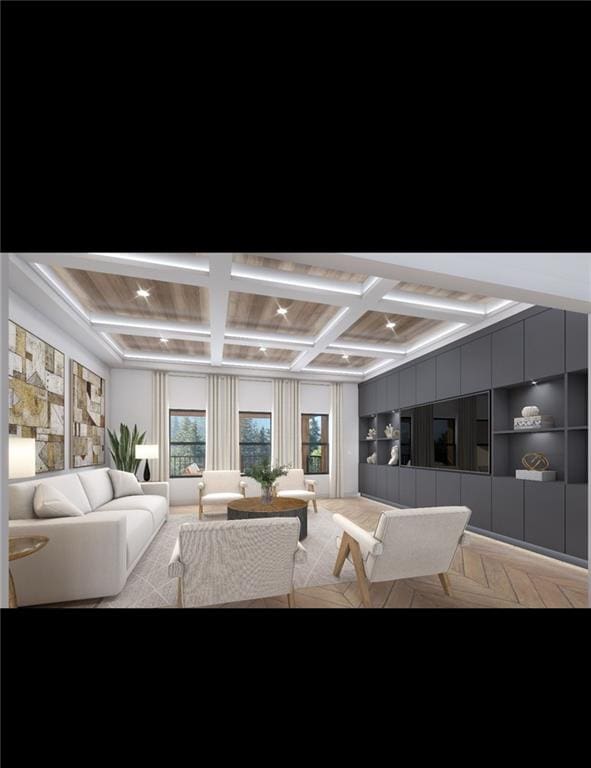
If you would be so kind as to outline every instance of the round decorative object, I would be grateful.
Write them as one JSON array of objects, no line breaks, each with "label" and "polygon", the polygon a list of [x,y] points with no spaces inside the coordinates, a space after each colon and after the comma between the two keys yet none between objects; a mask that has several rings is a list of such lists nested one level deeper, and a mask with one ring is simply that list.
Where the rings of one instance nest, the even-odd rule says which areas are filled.
[{"label": "round decorative object", "polygon": [[521,413],[523,417],[527,417],[538,416],[540,413],[540,409],[536,406],[525,406]]},{"label": "round decorative object", "polygon": [[528,471],[544,471],[548,469],[550,465],[548,458],[543,453],[537,452],[526,453],[522,459],[522,464]]}]

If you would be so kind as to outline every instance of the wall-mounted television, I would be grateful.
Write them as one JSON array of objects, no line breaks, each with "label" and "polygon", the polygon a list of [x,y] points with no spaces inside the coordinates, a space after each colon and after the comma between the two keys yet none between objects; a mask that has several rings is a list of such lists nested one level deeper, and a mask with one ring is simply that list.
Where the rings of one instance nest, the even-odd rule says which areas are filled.
[{"label": "wall-mounted television", "polygon": [[484,393],[446,400],[401,410],[400,415],[400,465],[439,469],[451,469],[474,472],[490,473],[490,392]]}]

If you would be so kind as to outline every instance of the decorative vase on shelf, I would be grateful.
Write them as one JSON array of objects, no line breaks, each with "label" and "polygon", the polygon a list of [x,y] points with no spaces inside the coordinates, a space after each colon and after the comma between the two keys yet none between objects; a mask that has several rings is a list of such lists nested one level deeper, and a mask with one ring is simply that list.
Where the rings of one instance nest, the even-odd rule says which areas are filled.
[{"label": "decorative vase on shelf", "polygon": [[268,504],[272,503],[273,499],[273,489],[272,485],[261,486],[261,502],[264,504]]}]

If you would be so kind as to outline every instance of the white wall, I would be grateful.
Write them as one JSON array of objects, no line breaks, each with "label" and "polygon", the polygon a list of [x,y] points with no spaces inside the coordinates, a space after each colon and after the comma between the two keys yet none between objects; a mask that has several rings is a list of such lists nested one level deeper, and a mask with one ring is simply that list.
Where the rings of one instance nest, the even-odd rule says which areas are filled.
[{"label": "white wall", "polygon": [[[74,359],[105,379],[106,385],[106,424],[110,426],[108,417],[111,394],[110,369],[102,362],[50,320],[15,293],[10,290],[9,295],[9,319],[16,323],[64,353],[65,357],[65,391],[64,395],[65,407],[65,436],[64,445],[65,469],[59,472],[45,473],[39,477],[45,477],[75,471],[84,471],[91,468],[78,469],[74,470],[70,468],[71,385],[70,376],[70,359]],[[105,450],[108,457],[108,436],[106,440]]]},{"label": "white wall", "polygon": [[[147,431],[146,439],[152,440],[152,370],[113,369],[111,373],[111,399],[110,422],[116,429],[122,421],[132,427],[135,423],[141,431]],[[345,383],[344,388],[345,410],[345,495],[356,495],[358,491],[358,405],[357,384]],[[203,376],[170,373],[169,378],[169,407],[181,409],[202,409],[207,411],[207,378]],[[238,409],[244,411],[273,411],[273,384],[271,379],[240,377],[238,389]],[[301,411],[308,413],[330,413],[330,384],[305,382],[301,387]],[[170,496],[172,505],[196,504],[199,478],[186,477],[170,479]],[[329,496],[329,476],[316,476],[319,496]],[[257,495],[260,491],[258,484],[248,479],[247,495]]]}]

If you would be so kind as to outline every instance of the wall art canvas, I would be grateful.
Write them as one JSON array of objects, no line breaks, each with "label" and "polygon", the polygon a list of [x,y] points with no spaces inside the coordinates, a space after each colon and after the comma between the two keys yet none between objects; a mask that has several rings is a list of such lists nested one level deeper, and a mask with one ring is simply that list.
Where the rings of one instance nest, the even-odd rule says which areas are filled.
[{"label": "wall art canvas", "polygon": [[14,322],[9,321],[9,434],[23,437],[36,438],[36,474],[64,469],[64,354]]},{"label": "wall art canvas", "polygon": [[102,465],[105,463],[105,380],[76,361],[71,360],[72,420],[71,449],[71,468]]}]

